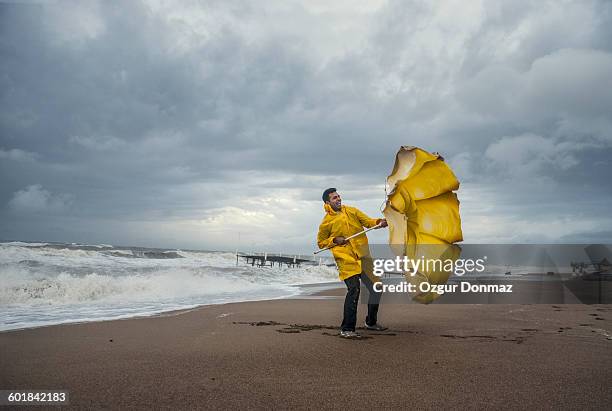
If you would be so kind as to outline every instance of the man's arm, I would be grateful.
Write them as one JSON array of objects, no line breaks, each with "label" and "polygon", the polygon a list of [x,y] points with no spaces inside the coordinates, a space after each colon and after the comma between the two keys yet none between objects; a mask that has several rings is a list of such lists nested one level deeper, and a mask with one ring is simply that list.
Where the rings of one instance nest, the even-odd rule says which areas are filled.
[{"label": "man's arm", "polygon": [[366,228],[370,228],[375,226],[380,223],[382,223],[381,227],[385,227],[387,226],[386,219],[375,219],[371,218],[364,213],[359,210],[360,209],[355,208],[355,213],[362,226]]},{"label": "man's arm", "polygon": [[332,237],[330,237],[330,231],[329,224],[324,224],[322,223],[319,228],[317,239],[317,244],[320,250],[321,249],[331,246],[334,242]]}]

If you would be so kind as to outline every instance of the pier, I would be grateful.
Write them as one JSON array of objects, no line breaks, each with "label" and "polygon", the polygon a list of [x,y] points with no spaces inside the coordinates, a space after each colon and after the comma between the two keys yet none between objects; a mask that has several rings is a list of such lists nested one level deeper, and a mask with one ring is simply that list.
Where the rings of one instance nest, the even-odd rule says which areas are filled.
[{"label": "pier", "polygon": [[263,267],[267,266],[272,267],[276,265],[280,266],[285,265],[290,268],[299,267],[303,263],[313,265],[318,263],[311,259],[300,258],[296,256],[268,255],[267,253],[262,254],[241,254],[237,253],[236,256],[237,264],[240,258],[241,258],[253,266]]},{"label": "pier", "polygon": [[263,253],[244,253],[236,252],[236,264],[238,265],[240,259],[253,266],[262,267],[273,267],[276,265],[281,266],[285,265],[290,268],[298,268],[302,265],[318,265],[335,266],[335,263],[331,262],[326,258],[312,259],[314,258],[303,258],[302,255],[287,255]]}]

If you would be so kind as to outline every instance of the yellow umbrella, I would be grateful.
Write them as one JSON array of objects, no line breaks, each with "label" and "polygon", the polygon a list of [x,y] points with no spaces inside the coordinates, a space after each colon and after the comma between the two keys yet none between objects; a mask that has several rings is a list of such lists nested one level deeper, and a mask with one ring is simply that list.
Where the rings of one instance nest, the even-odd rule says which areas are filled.
[{"label": "yellow umbrella", "polygon": [[450,168],[438,153],[430,153],[420,148],[409,146],[402,146],[397,154],[393,170],[387,179],[387,198],[384,213],[389,226],[389,243],[394,253],[399,256],[405,256],[412,260],[421,259],[427,266],[419,269],[416,275],[411,275],[411,271],[405,272],[406,280],[416,286],[417,292],[413,297],[416,302],[430,303],[440,296],[436,293],[418,291],[420,283],[445,284],[452,273],[444,263],[453,262],[460,256],[460,247],[454,244],[463,240],[457,195],[453,191],[459,189],[459,182]]}]

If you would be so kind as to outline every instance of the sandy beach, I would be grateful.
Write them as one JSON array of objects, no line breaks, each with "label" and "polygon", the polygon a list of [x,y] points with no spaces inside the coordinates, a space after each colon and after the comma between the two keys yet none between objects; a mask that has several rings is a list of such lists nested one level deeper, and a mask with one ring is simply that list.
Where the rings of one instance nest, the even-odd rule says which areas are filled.
[{"label": "sandy beach", "polygon": [[[385,332],[363,332],[363,340],[347,340],[337,337],[343,290],[324,293],[332,297],[280,300],[216,305],[154,317],[56,326],[0,333],[1,389],[67,389],[70,393],[70,405],[81,408],[300,408],[433,408],[441,407],[480,408],[610,409],[612,405],[612,307],[608,305],[382,305],[380,321],[390,328]],[[365,305],[359,305],[359,322],[363,321]]]}]

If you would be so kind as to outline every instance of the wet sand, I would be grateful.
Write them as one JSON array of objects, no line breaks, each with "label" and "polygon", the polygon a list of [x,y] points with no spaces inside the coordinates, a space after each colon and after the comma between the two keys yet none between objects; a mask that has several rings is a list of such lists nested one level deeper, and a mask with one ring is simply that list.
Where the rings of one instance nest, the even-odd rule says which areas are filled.
[{"label": "wet sand", "polygon": [[[345,340],[336,336],[343,303],[341,290],[328,293],[327,299],[294,299],[218,305],[156,317],[58,326],[0,333],[0,389],[69,389],[71,405],[82,408],[279,408],[436,408],[440,407],[481,408],[610,409],[612,405],[612,305],[382,305],[379,320],[390,328],[382,333],[363,331],[364,340]],[[363,321],[366,306],[359,305],[359,322]]]}]

